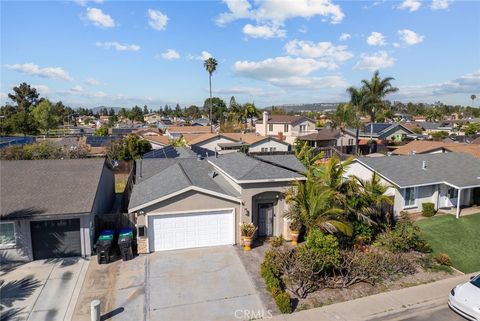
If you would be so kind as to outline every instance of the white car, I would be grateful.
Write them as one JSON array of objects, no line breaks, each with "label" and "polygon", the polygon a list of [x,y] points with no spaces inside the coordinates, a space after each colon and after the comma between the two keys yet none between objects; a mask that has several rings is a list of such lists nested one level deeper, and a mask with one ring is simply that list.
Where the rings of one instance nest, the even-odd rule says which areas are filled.
[{"label": "white car", "polygon": [[456,286],[456,287],[451,290],[448,300],[448,304],[450,308],[467,319],[475,321],[480,321],[480,273],[478,276],[472,277],[470,281]]}]

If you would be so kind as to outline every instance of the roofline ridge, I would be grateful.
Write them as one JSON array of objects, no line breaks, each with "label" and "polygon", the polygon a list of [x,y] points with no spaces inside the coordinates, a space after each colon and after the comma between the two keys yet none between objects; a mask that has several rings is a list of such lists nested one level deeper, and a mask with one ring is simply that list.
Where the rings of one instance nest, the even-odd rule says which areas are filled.
[{"label": "roofline ridge", "polygon": [[187,174],[185,170],[181,164],[180,162],[176,163],[173,165],[178,165],[178,167],[180,167],[181,172],[182,172],[189,183],[190,185],[194,185],[193,183]]}]

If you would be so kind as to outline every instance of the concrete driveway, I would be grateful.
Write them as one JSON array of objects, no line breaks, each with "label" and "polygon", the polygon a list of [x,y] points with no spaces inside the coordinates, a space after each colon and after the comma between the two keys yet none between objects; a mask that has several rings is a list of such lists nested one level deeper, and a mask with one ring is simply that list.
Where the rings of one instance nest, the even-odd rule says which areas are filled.
[{"label": "concrete driveway", "polygon": [[222,246],[218,247],[159,252],[149,255],[147,273],[147,311],[149,320],[231,320],[252,319],[253,314],[266,313],[264,306],[233,246]]},{"label": "concrete driveway", "polygon": [[53,321],[62,320],[71,320],[73,311],[86,271],[88,267],[89,261],[82,258],[67,258],[63,259],[55,259],[34,261],[11,269],[7,266],[2,268],[3,271],[0,277],[1,289],[0,300],[2,319],[9,320],[26,320],[30,321],[39,320],[49,320]]}]

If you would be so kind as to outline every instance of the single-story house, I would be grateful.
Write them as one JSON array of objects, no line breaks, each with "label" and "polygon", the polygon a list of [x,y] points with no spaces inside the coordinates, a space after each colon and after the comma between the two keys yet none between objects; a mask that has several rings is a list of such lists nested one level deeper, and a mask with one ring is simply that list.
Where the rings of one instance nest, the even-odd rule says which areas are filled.
[{"label": "single-story house", "polygon": [[146,159],[147,158],[197,158],[197,154],[194,153],[191,149],[184,147],[174,147],[171,145],[169,145],[162,148],[156,149],[154,149],[144,154],[142,158]]},{"label": "single-story house", "polygon": [[436,153],[434,154],[420,154],[401,156],[379,157],[375,158],[363,157],[355,159],[346,171],[346,176],[354,175],[363,179],[370,179],[374,172],[380,176],[382,183],[389,187],[387,194],[394,198],[394,215],[398,216],[401,211],[412,212],[421,212],[423,203],[428,202],[434,203],[436,209],[443,208],[456,208],[457,219],[459,217],[461,208],[480,204],[480,159],[466,153]]},{"label": "single-story house", "polygon": [[291,145],[284,141],[279,140],[274,137],[262,136],[252,133],[231,133],[209,134],[199,135],[195,137],[190,136],[188,142],[192,150],[202,155],[211,155],[217,152],[221,152],[236,151],[241,150],[244,146],[251,153],[282,152],[287,152],[291,150]]},{"label": "single-story house", "polygon": [[480,158],[480,145],[474,144],[457,143],[453,142],[429,141],[412,141],[404,145],[400,146],[393,151],[393,154],[398,155],[423,154],[443,153],[454,152],[460,152],[469,154],[475,157]]},{"label": "single-story house", "polygon": [[114,174],[104,159],[69,159],[67,160],[32,160],[4,161],[0,162],[1,176],[0,223],[0,260],[5,261],[27,261],[50,258],[72,256],[90,256],[94,240],[94,216],[107,213],[111,210],[115,197]]},{"label": "single-story house", "polygon": [[186,134],[203,134],[210,133],[211,130],[209,126],[167,126],[166,130],[165,128],[165,134],[170,137],[169,138],[173,139],[177,139]]},{"label": "single-story house", "polygon": [[233,244],[240,242],[240,222],[252,222],[258,227],[257,236],[262,237],[281,235],[289,239],[287,220],[282,216],[287,207],[284,195],[294,181],[306,179],[297,169],[306,170],[299,162],[279,160],[283,165],[276,165],[272,158],[268,162],[240,153],[229,153],[203,159],[197,158],[144,159],[136,162],[136,176],[129,205],[129,212],[136,213],[138,232],[138,248],[140,253],[178,249]]},{"label": "single-story house", "polygon": [[[384,141],[391,142],[389,141],[399,142],[403,141],[407,135],[415,134],[411,130],[407,128],[403,125],[399,123],[369,123],[359,132],[359,136],[360,140],[370,140],[371,137],[375,141]],[[355,136],[355,129],[349,129],[347,130],[351,135]]]}]

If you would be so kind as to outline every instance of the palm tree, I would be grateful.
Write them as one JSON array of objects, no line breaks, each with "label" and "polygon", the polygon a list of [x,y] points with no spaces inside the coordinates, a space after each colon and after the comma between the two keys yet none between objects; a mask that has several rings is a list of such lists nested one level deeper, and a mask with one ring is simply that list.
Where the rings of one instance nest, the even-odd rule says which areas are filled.
[{"label": "palm tree", "polygon": [[366,106],[369,102],[369,98],[366,93],[362,88],[359,89],[353,86],[346,89],[350,96],[350,103],[353,108],[355,113],[355,117],[352,123],[356,129],[355,138],[356,143],[355,144],[355,154],[359,154],[359,134],[360,128],[362,124],[360,120],[360,114],[366,110]]},{"label": "palm tree", "polygon": [[352,104],[342,104],[338,106],[335,114],[333,118],[333,123],[334,127],[340,129],[341,139],[341,152],[344,153],[343,148],[343,142],[344,132],[347,127],[354,126],[356,125],[357,117],[356,112]]},{"label": "palm tree", "polygon": [[[372,77],[370,81],[364,79],[360,82],[363,84],[362,88],[365,92],[368,98],[368,102],[365,106],[365,111],[369,114],[371,123],[370,128],[370,143],[373,139],[373,125],[376,119],[376,113],[384,109],[385,107],[383,100],[385,96],[391,93],[397,92],[398,88],[392,86],[391,81],[395,79],[392,77],[388,77],[381,79],[379,75],[379,71],[377,69]],[[370,152],[372,152],[372,143],[370,146]]]},{"label": "palm tree", "polygon": [[474,100],[477,98],[476,95],[472,94],[470,97],[472,101],[472,108],[474,105]]},{"label": "palm tree", "polygon": [[211,80],[213,72],[215,72],[218,64],[216,60],[212,56],[204,61],[204,66],[207,71],[209,74],[209,88],[210,98],[209,102],[210,108],[209,113],[210,125],[210,129],[211,133],[213,132],[212,111],[212,89]]},{"label": "palm tree", "polygon": [[254,104],[255,103],[247,103],[243,105],[243,111],[245,119],[245,123],[249,117],[250,119],[252,128],[253,126],[253,117],[258,117],[260,113]]}]

